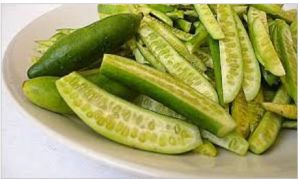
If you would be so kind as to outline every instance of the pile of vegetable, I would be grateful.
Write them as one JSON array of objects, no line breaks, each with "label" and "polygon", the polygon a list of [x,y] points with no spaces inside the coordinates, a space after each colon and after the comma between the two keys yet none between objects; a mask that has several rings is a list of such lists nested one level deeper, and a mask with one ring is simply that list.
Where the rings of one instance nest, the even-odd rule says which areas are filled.
[{"label": "pile of vegetable", "polygon": [[248,150],[260,155],[272,147],[282,129],[297,129],[297,10],[284,10],[280,4],[229,5],[225,4],[153,4],[149,5],[143,4],[127,5],[99,4],[98,9],[100,20],[83,28],[75,29],[60,29],[48,40],[37,41],[37,56],[32,57],[32,65],[28,71],[29,80],[23,83],[23,92],[32,103],[47,110],[62,114],[75,114],[87,125],[100,134],[116,142],[139,149],[166,154],[177,154],[191,151],[209,156],[217,156],[219,147],[244,156]]}]

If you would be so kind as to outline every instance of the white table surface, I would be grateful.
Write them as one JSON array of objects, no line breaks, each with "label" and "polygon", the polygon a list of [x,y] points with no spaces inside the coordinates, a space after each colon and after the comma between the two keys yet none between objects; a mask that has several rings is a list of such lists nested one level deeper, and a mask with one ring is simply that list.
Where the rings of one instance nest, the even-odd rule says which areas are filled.
[{"label": "white table surface", "polygon": [[[56,141],[55,139],[48,136],[34,124],[31,121],[24,118],[22,116],[13,105],[13,102],[6,97],[5,90],[2,89],[1,95],[2,95],[1,107],[2,111],[1,135],[2,139],[2,169],[2,177],[5,178],[132,178],[143,177],[115,168],[113,168],[105,163],[93,160],[79,153]],[[2,36],[2,60],[6,48],[14,36],[24,27],[33,20],[44,13],[59,6],[56,4],[2,4],[2,30],[1,28]]]}]

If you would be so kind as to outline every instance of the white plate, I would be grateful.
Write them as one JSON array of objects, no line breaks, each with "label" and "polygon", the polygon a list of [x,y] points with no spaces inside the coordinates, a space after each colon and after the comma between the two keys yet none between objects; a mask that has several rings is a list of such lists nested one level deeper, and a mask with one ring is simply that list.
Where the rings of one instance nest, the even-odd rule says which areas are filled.
[{"label": "white plate", "polygon": [[46,14],[40,17],[27,26],[17,34],[8,47],[4,57],[2,69],[5,86],[15,104],[23,113],[25,117],[32,120],[47,132],[64,144],[73,148],[94,159],[106,162],[112,165],[151,176],[172,178],[179,177],[189,178],[223,177],[253,177],[257,176],[282,177],[296,177],[297,173],[297,132],[286,130],[280,133],[279,139],[275,146],[268,152],[261,156],[254,155],[250,153],[246,157],[241,157],[221,149],[219,156],[215,158],[207,157],[190,153],[176,156],[164,155],[136,150],[107,140],[83,125],[75,119],[69,119],[60,115],[44,110],[33,105],[22,96],[21,86],[23,81],[27,79],[26,75],[26,71],[30,65],[30,57],[33,53],[34,41],[40,39],[47,39],[50,35],[54,33],[55,29],[69,27],[79,27],[90,23],[98,19],[97,14],[97,9],[95,4],[81,5],[65,5]]}]

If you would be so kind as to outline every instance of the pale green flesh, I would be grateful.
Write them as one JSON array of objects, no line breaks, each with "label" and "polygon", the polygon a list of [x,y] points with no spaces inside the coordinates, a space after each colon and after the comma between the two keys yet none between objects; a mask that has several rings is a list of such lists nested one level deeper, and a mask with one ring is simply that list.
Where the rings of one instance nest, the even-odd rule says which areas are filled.
[{"label": "pale green flesh", "polygon": [[133,53],[137,62],[141,64],[149,65],[149,63],[141,53],[139,49],[137,48],[135,49],[134,49]]},{"label": "pale green flesh", "polygon": [[[281,127],[282,117],[271,112],[266,112],[263,117],[259,124],[255,130],[249,138],[249,145],[250,150],[256,154],[260,154],[264,152],[270,148],[272,146],[276,139],[279,133]],[[285,104],[289,103],[290,99],[290,98],[282,86],[277,92],[272,102],[275,103]]]},{"label": "pale green flesh", "polygon": [[200,134],[197,127],[177,119],[156,114],[138,107],[99,88],[86,80],[77,73],[73,72],[57,81],[56,83],[58,90],[66,102],[75,113],[89,126],[98,133],[114,141],[133,147],[149,151],[172,154],[182,153],[193,149],[201,143]]},{"label": "pale green flesh", "polygon": [[163,13],[159,11],[155,10],[152,9],[150,13],[152,14],[167,24],[171,26],[173,26],[173,22],[172,19],[171,19],[166,15]]},{"label": "pale green flesh", "polygon": [[253,22],[255,18],[259,18],[260,20],[263,24],[265,28],[265,29],[269,35],[268,21],[267,23],[267,16],[265,12],[257,9],[253,7],[250,7],[248,11],[247,17],[248,21],[248,24],[254,23]]},{"label": "pale green flesh", "polygon": [[247,153],[249,145],[247,141],[237,133],[236,132],[232,132],[225,136],[226,137],[221,138],[214,135],[208,131],[205,130],[201,130],[201,134],[203,138],[208,140],[212,142],[214,144],[224,148],[240,155],[244,155]]},{"label": "pale green flesh", "polygon": [[280,21],[278,25],[278,28],[275,28],[279,31],[277,33],[277,37],[278,41],[277,42],[279,46],[278,48],[281,53],[280,54],[280,58],[286,72],[286,75],[282,77],[281,78],[282,81],[284,86],[288,93],[293,99],[296,104],[297,102],[297,54],[293,47],[293,44],[292,35],[290,31],[289,27],[285,22],[281,21]]},{"label": "pale green flesh", "polygon": [[150,28],[145,26],[140,29],[140,34],[143,41],[156,58],[162,63],[170,74],[175,77],[179,79],[199,92],[214,101],[218,102],[218,97],[212,85],[206,80],[204,76],[195,69],[181,56],[171,46],[166,40],[153,30]]},{"label": "pale green flesh", "polygon": [[147,66],[136,63],[136,62],[126,58],[114,55],[105,54],[104,56],[100,70],[101,73],[119,82],[130,86],[142,93],[162,103],[192,121],[200,127],[204,128],[219,136],[223,136],[233,130],[236,125],[228,113],[219,105],[215,102],[209,99],[184,83],[174,78],[168,74],[159,71]]},{"label": "pale green flesh", "polygon": [[[206,130],[201,130],[201,132],[205,137],[206,138],[213,143],[228,150],[236,153],[240,155],[245,155],[248,149],[248,142],[239,135],[238,133],[234,132],[231,133],[222,138],[218,137]],[[161,114],[189,121],[185,117],[179,114],[160,103],[146,96],[142,95],[140,96],[139,96],[134,100],[135,104],[136,104],[144,108],[158,113]],[[204,141],[202,142],[204,143],[197,147],[194,151],[201,154],[213,156],[217,155],[217,151],[213,144],[208,144],[207,145],[208,141]]]},{"label": "pale green flesh", "polygon": [[269,71],[276,76],[281,76],[285,75],[285,71],[277,54],[269,36],[265,29],[264,25],[263,24],[259,18],[255,18],[253,21],[253,25],[252,25],[251,29],[253,32],[254,39],[254,44],[256,47],[255,49],[259,55],[259,56],[263,62],[262,65],[267,69],[265,70]]},{"label": "pale green flesh", "polygon": [[179,114],[167,107],[151,98],[147,96],[144,95],[140,95],[134,99],[134,103],[141,107],[154,112],[164,115],[180,119],[185,119],[185,117]]},{"label": "pale green flesh", "polygon": [[225,35],[224,39],[219,40],[220,52],[221,71],[222,77],[222,83],[224,103],[229,103],[233,101],[242,86],[243,78],[243,60],[240,45],[238,34],[232,11],[230,5],[217,5],[217,15],[219,23]]},{"label": "pale green flesh", "polygon": [[261,77],[260,68],[257,60],[250,40],[248,34],[241,21],[237,14],[234,15],[237,28],[240,42],[243,61],[243,80],[242,87],[245,94],[246,100],[249,101],[253,100],[258,93],[260,88],[261,82]]},{"label": "pale green flesh", "polygon": [[248,102],[248,116],[249,120],[250,134],[253,133],[260,121],[265,112],[261,104],[264,100],[264,98],[262,90],[260,90],[257,96],[253,100]]},{"label": "pale green flesh", "polygon": [[213,68],[213,61],[211,55],[203,50],[199,49],[193,53],[195,54],[195,55],[204,62],[205,65],[210,68]]},{"label": "pale green flesh", "polygon": [[166,72],[166,70],[164,66],[159,62],[161,61],[158,61],[148,49],[144,47],[139,43],[137,43],[137,46],[140,52],[149,63],[155,68],[163,72]]},{"label": "pale green flesh", "polygon": [[194,7],[196,10],[200,20],[203,24],[207,30],[210,35],[215,39],[223,39],[225,36],[222,30],[222,29],[215,18],[213,14],[208,6],[209,5],[203,4],[195,4]]},{"label": "pale green flesh", "polygon": [[[191,40],[189,39],[193,38],[193,35],[189,33],[183,31],[179,29],[173,27],[169,25],[159,21],[156,21],[162,26],[177,37],[177,38],[181,40],[186,41]],[[152,18],[151,18],[151,19],[155,20]]]},{"label": "pale green flesh", "polygon": [[253,7],[250,7],[248,11],[247,17],[247,21],[249,34],[254,50],[256,56],[258,61],[264,66],[264,62],[260,56],[259,56],[257,48],[257,45],[255,45],[254,34],[252,28],[253,30],[253,22],[255,18],[259,18],[264,25],[266,31],[269,33],[269,30],[267,20],[266,13],[257,9]]},{"label": "pale green flesh", "polygon": [[247,102],[245,98],[244,92],[241,90],[233,102],[232,101],[231,112],[232,117],[236,122],[237,126],[235,130],[238,133],[242,135],[245,139],[248,137],[250,130],[250,122],[248,114],[248,106]]},{"label": "pale green flesh", "polygon": [[161,22],[149,16],[145,16],[143,19],[144,23],[145,22],[155,31],[162,37],[187,61],[194,67],[197,71],[202,72],[206,70],[206,68],[202,61],[192,54],[190,54],[187,48],[184,43],[177,38],[168,28],[165,28]]},{"label": "pale green flesh", "polygon": [[297,106],[293,104],[281,104],[265,102],[261,104],[263,106],[265,110],[272,112],[289,119],[296,120],[297,120]]}]

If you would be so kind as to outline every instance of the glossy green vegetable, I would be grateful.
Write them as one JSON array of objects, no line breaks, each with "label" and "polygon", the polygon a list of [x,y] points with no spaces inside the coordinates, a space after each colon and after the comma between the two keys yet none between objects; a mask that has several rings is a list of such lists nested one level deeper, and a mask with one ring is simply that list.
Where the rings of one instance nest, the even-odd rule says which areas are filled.
[{"label": "glossy green vegetable", "polygon": [[225,136],[221,138],[214,135],[208,131],[204,130],[201,130],[201,134],[203,138],[208,140],[214,144],[218,146],[220,146],[228,150],[238,154],[241,155],[246,155],[249,145],[247,141],[237,133],[235,132],[230,133]]},{"label": "glossy green vegetable", "polygon": [[140,20],[140,16],[129,14],[120,14],[118,15],[112,16],[96,22],[88,26],[79,29],[58,41],[45,52],[38,62],[31,66],[27,73],[29,78],[32,78],[40,76],[61,76],[73,71],[83,68],[89,65],[100,58],[104,52],[109,52],[119,47],[133,36],[136,32],[139,26]]},{"label": "glossy green vegetable", "polygon": [[243,78],[243,61],[237,28],[236,25],[231,7],[228,5],[223,4],[221,5],[217,5],[217,17],[220,25],[225,35],[224,39],[219,40],[220,52],[221,71],[222,77],[222,83],[223,95],[224,103],[228,103],[232,102],[237,95],[242,86]]},{"label": "glossy green vegetable", "polygon": [[220,54],[219,45],[218,41],[213,39],[210,37],[208,38],[209,46],[211,53],[213,61],[214,73],[216,85],[216,89],[218,94],[219,102],[222,105],[224,105],[223,91],[222,86],[222,78],[221,69]]},{"label": "glossy green vegetable", "polygon": [[56,81],[56,85],[59,92],[69,106],[79,117],[85,123],[95,131],[100,134],[116,142],[133,147],[144,150],[162,153],[173,154],[182,153],[193,149],[202,143],[201,140],[199,131],[197,127],[181,120],[161,115],[141,108],[113,95],[98,87],[86,80],[76,72],[70,74]]},{"label": "glossy green vegetable", "polygon": [[40,53],[40,54],[44,54],[48,49],[50,47],[56,42],[62,38],[70,34],[76,30],[77,29],[57,29],[56,32],[57,33],[53,35],[50,39],[46,40],[39,40],[35,42],[38,44],[38,45],[36,49],[36,51]]},{"label": "glossy green vegetable", "polygon": [[248,108],[248,104],[245,97],[243,90],[241,90],[235,99],[232,103],[231,109],[231,113],[232,117],[235,121],[237,125],[235,131],[246,139],[248,136],[250,132],[250,122]]},{"label": "glossy green vegetable", "polygon": [[167,74],[146,66],[145,65],[141,65],[129,59],[113,55],[105,55],[99,72],[122,83],[132,87],[142,93],[160,102],[184,116],[200,127],[206,129],[219,136],[224,136],[235,128],[235,123],[227,112],[220,106],[184,83],[174,78]]},{"label": "glossy green vegetable", "polygon": [[212,157],[216,157],[218,154],[218,152],[216,148],[212,143],[207,140],[203,140],[203,143],[201,144],[195,149],[193,151],[202,155],[204,155]]},{"label": "glossy green vegetable", "polygon": [[[71,109],[67,105],[61,97],[58,92],[55,85],[55,81],[59,79],[59,77],[42,76],[44,77],[39,77],[27,80],[23,83],[23,87],[22,87],[24,95],[34,104],[47,110],[59,113],[68,114],[73,113]],[[85,78],[96,85],[113,94],[127,100],[131,100],[135,98],[138,94],[133,90],[120,84],[115,81],[108,78],[103,75],[98,73],[98,69],[96,70],[89,70],[80,72]]]},{"label": "glossy green vegetable", "polygon": [[297,119],[297,106],[292,104],[280,104],[264,102],[265,103],[262,103],[263,108],[268,111],[272,112],[289,119]]},{"label": "glossy green vegetable", "polygon": [[[249,147],[252,152],[256,154],[260,154],[264,152],[270,148],[274,143],[279,133],[281,127],[282,117],[278,115],[271,112],[266,112],[263,117],[259,124],[255,130],[251,135],[249,138],[249,143],[250,147]],[[280,88],[277,92],[272,102],[275,103],[288,104],[290,100],[290,98],[287,93],[283,87],[280,87]]]},{"label": "glossy green vegetable", "polygon": [[55,85],[55,81],[59,79],[59,77],[55,77],[45,76],[43,77],[38,77],[33,79],[27,80],[23,83],[22,89],[24,94],[29,101],[38,106],[53,112],[61,113],[66,114],[72,114],[73,112],[61,97],[57,90]]},{"label": "glossy green vegetable", "polygon": [[241,47],[241,51],[243,60],[243,78],[242,87],[247,101],[250,101],[255,98],[259,91],[261,82],[261,76],[259,64],[257,60],[250,40],[247,32],[242,22],[239,17],[235,12],[234,16],[238,32],[239,39]]},{"label": "glossy green vegetable", "polygon": [[147,24],[170,44],[183,58],[191,64],[194,68],[200,72],[202,72],[206,70],[206,68],[202,61],[195,56],[196,55],[190,54],[190,53],[183,42],[178,39],[172,32],[161,23],[157,20],[149,16],[145,16],[143,19]]},{"label": "glossy green vegetable", "polygon": [[290,121],[286,120],[282,122],[282,128],[289,129],[297,129],[297,121]]},{"label": "glossy green vegetable", "polygon": [[170,74],[176,78],[181,80],[185,83],[193,88],[202,94],[215,101],[218,101],[216,92],[213,87],[201,73],[199,72],[180,55],[172,47],[166,40],[152,29],[146,26],[140,28],[139,33],[143,41],[155,57],[164,65],[166,69]]},{"label": "glossy green vegetable", "polygon": [[217,39],[221,39],[225,38],[225,36],[222,30],[223,30],[216,19],[208,6],[209,5],[203,4],[194,4],[194,7],[196,11],[199,16],[200,21],[202,22],[205,27],[207,31],[212,37],[212,38]]}]

